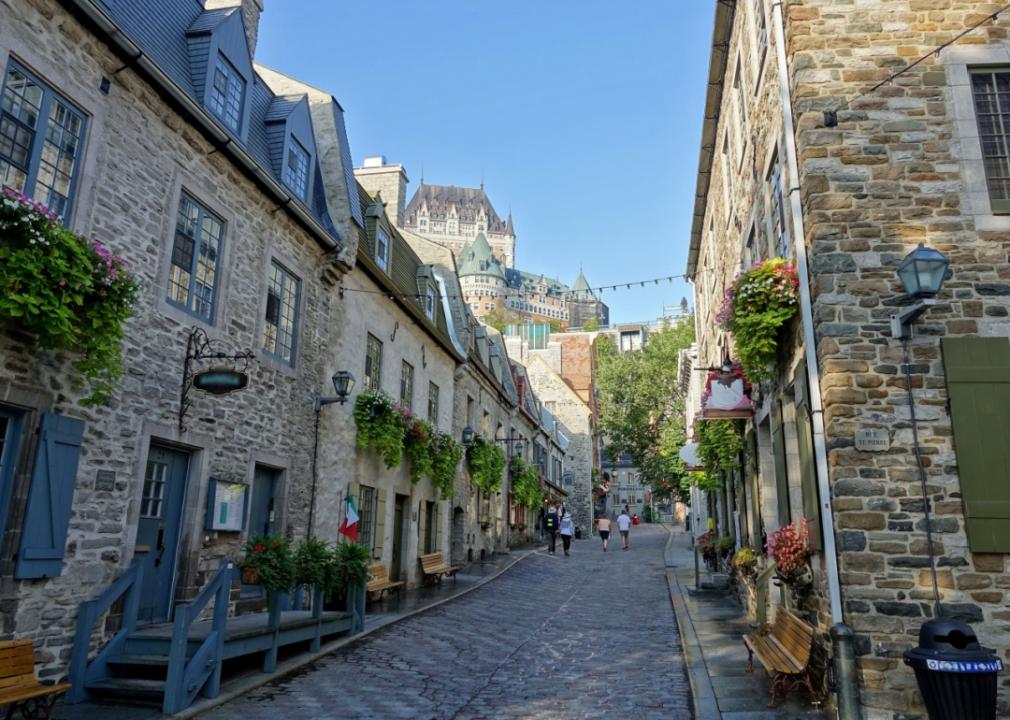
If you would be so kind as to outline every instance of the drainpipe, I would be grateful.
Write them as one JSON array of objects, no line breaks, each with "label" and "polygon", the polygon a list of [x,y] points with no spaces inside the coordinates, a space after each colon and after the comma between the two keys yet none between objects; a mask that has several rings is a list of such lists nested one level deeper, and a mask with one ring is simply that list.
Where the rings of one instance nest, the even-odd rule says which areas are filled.
[{"label": "drainpipe", "polygon": [[786,158],[788,169],[788,195],[794,233],[794,245],[799,282],[800,306],[808,384],[810,391],[813,443],[821,513],[829,524],[824,528],[823,537],[832,626],[834,674],[840,720],[858,720],[861,716],[858,680],[851,644],[853,630],[844,623],[834,529],[834,520],[829,479],[821,390],[809,284],[810,277],[805,239],[805,228],[801,202],[799,176],[785,40],[782,0],[772,3],[772,25],[776,49]]}]

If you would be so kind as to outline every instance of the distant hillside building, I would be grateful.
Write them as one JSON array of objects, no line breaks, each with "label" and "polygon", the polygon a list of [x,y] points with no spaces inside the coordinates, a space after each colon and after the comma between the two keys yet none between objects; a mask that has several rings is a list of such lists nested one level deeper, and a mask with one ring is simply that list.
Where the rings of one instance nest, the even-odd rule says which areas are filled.
[{"label": "distant hillside building", "polygon": [[594,293],[581,271],[574,285],[570,287],[558,279],[515,269],[516,238],[511,211],[503,221],[493,206],[483,186],[471,188],[427,184],[422,180],[410,201],[406,201],[407,177],[402,165],[387,163],[383,156],[365,158],[362,167],[355,169],[355,176],[369,193],[380,192],[389,217],[407,233],[450,249],[455,257],[464,297],[476,317],[482,318],[499,309],[535,322],[557,322],[564,328],[579,327],[594,318],[603,327],[609,323],[609,309]]}]

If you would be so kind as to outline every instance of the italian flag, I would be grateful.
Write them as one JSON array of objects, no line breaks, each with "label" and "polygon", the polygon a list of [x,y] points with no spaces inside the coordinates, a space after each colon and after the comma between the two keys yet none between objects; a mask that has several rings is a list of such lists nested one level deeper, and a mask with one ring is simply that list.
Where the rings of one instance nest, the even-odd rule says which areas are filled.
[{"label": "italian flag", "polygon": [[359,518],[353,498],[349,495],[346,499],[346,510],[344,519],[339,528],[339,532],[353,541],[357,541],[358,535],[358,526]]}]

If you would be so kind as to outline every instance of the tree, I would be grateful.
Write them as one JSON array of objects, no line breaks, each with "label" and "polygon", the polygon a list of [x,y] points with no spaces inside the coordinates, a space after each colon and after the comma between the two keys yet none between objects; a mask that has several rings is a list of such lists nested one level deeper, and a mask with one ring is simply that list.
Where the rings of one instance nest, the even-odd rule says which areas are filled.
[{"label": "tree", "polygon": [[496,308],[486,314],[480,319],[483,323],[493,328],[503,335],[507,324],[516,324],[520,319],[518,315],[503,308]]},{"label": "tree", "polygon": [[627,451],[657,497],[684,497],[686,471],[678,454],[686,440],[684,406],[678,375],[680,353],[694,342],[694,320],[689,316],[648,336],[650,340],[643,349],[620,353],[608,338],[602,336],[598,342],[598,385],[600,389],[600,431],[608,440],[608,452],[614,456]]}]

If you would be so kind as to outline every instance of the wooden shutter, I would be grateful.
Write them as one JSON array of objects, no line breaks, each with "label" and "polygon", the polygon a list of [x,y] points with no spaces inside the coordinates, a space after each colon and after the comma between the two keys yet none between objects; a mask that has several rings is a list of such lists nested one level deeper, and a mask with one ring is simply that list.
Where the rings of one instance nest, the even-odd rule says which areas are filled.
[{"label": "wooden shutter", "polygon": [[21,579],[52,577],[61,573],[75,486],[84,421],[46,412],[42,418],[39,439],[15,571],[15,577]]},{"label": "wooden shutter", "polygon": [[788,475],[786,463],[786,457],[781,415],[781,407],[778,399],[774,399],[772,404],[771,425],[775,472],[778,519],[780,527],[791,523],[791,516],[789,498]]},{"label": "wooden shutter", "polygon": [[817,484],[816,464],[814,455],[812,423],[810,412],[810,402],[806,363],[802,360],[794,373],[794,383],[796,403],[796,415],[795,420],[800,467],[803,515],[809,522],[809,544],[812,549],[819,550],[822,546],[820,507]]},{"label": "wooden shutter", "polygon": [[1005,338],[958,337],[942,339],[942,345],[958,469],[969,547],[974,552],[1010,552],[1010,412],[1010,342]]},{"label": "wooden shutter", "polygon": [[386,491],[382,488],[376,488],[375,492],[374,519],[374,539],[372,553],[374,559],[381,560],[383,552],[384,543],[386,505]]},{"label": "wooden shutter", "polygon": [[438,552],[443,552],[445,555],[447,561],[449,559],[443,545],[443,520],[440,516],[440,507],[441,503],[436,503],[434,516],[436,525],[436,538],[435,547],[433,551]]},{"label": "wooden shutter", "polygon": [[427,541],[427,509],[425,501],[420,500],[418,510],[418,533],[417,552],[418,556],[427,553],[426,543]]}]

